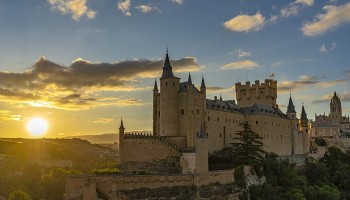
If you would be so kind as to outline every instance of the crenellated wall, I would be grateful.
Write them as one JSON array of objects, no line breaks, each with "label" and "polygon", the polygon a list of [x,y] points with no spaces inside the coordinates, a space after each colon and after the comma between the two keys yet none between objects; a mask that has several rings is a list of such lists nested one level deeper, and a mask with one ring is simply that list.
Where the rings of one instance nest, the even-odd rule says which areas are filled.
[{"label": "crenellated wall", "polygon": [[277,93],[277,81],[275,80],[269,79],[265,79],[265,83],[260,83],[259,79],[255,81],[255,84],[251,84],[248,80],[245,85],[240,84],[242,83],[237,83],[235,84],[236,96],[237,102],[240,107],[247,107],[252,105],[256,103],[262,104],[270,106],[274,106],[276,105]]}]

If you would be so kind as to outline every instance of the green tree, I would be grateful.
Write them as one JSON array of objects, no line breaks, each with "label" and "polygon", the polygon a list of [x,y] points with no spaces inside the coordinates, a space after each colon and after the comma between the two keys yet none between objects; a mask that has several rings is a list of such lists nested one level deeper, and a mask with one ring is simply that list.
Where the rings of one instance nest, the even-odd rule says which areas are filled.
[{"label": "green tree", "polygon": [[12,191],[14,192],[10,193],[8,200],[31,200],[31,197],[25,192],[21,190],[15,190],[17,191]]},{"label": "green tree", "polygon": [[286,192],[286,195],[285,195],[288,200],[306,200],[306,198],[303,192],[303,190],[297,188],[293,188],[295,189],[292,189]]},{"label": "green tree", "polygon": [[335,186],[333,186],[325,185],[321,187],[319,186],[311,186],[307,187],[305,191],[307,199],[310,200],[338,200],[341,198],[341,194]]},{"label": "green tree", "polygon": [[259,165],[263,163],[263,162],[265,151],[263,150],[263,146],[262,137],[252,130],[250,125],[247,123],[243,123],[238,126],[241,126],[243,130],[239,131],[236,132],[237,137],[233,138],[235,142],[231,143],[232,151],[233,149],[233,155],[237,164],[236,166],[239,165],[252,165],[250,166]]}]

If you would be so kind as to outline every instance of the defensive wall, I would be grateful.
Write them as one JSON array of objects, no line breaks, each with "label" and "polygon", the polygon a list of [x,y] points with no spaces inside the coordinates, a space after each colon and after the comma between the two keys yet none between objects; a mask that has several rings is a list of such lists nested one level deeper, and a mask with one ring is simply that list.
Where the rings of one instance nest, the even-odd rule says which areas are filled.
[{"label": "defensive wall", "polygon": [[69,177],[66,183],[65,198],[67,200],[75,200],[79,199],[84,200],[110,199],[118,199],[123,192],[127,190],[148,189],[156,189],[164,187],[174,188],[175,187],[189,187],[213,184],[229,184],[234,182],[234,170],[229,170],[225,171],[214,171],[204,175],[187,174],[171,175],[129,175],[107,176],[101,176],[79,175]]}]

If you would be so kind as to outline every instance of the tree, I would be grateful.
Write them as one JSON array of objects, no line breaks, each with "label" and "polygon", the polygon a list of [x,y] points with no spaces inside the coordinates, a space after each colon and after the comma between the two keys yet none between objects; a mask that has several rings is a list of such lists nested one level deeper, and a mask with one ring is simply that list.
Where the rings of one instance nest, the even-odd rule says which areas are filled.
[{"label": "tree", "polygon": [[233,151],[233,155],[238,166],[239,165],[259,165],[263,163],[264,155],[266,153],[263,149],[263,146],[262,137],[252,130],[250,125],[246,122],[247,123],[242,123],[238,126],[241,126],[243,130],[235,132],[238,137],[233,138],[235,142],[231,143],[231,146]]},{"label": "tree", "polygon": [[15,190],[17,191],[12,191],[14,192],[10,193],[8,200],[31,200],[31,198],[27,193],[22,191],[23,190]]}]

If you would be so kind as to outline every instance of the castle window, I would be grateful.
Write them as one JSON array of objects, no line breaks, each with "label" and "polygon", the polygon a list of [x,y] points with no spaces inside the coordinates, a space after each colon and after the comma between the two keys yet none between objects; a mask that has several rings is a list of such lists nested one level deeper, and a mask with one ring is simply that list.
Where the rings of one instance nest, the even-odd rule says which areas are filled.
[{"label": "castle window", "polygon": [[219,116],[217,119],[218,123],[219,121]]},{"label": "castle window", "polygon": [[167,87],[167,83],[166,81],[166,85]]},{"label": "castle window", "polygon": [[184,109],[181,109],[181,115],[184,115],[185,114]]},{"label": "castle window", "polygon": [[160,111],[158,111],[158,115],[160,118]]},{"label": "castle window", "polygon": [[199,115],[199,109],[196,109],[197,115]]},{"label": "castle window", "polygon": [[281,135],[281,140],[282,138],[282,133]]},{"label": "castle window", "polygon": [[220,132],[220,134],[220,139],[222,136]]},{"label": "castle window", "polygon": [[175,82],[173,82],[173,86],[175,86]]},{"label": "castle window", "polygon": [[231,132],[230,134],[230,139],[231,137]]},{"label": "castle window", "polygon": [[208,117],[208,121],[210,121],[210,117]]},{"label": "castle window", "polygon": [[262,94],[263,94],[263,91],[259,92]]},{"label": "castle window", "polygon": [[246,94],[247,93],[244,93],[244,97]]},{"label": "castle window", "polygon": [[226,124],[227,122],[227,117],[226,119]]},{"label": "castle window", "polygon": [[257,126],[259,123],[257,120],[256,122]]}]

